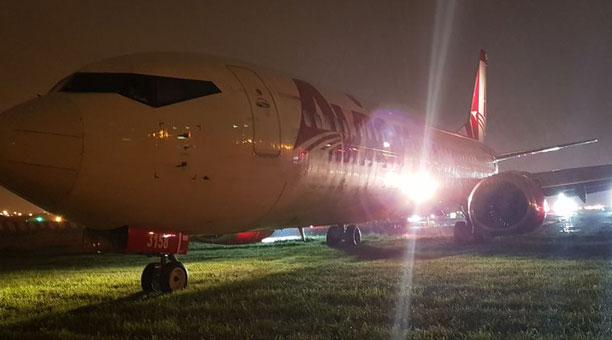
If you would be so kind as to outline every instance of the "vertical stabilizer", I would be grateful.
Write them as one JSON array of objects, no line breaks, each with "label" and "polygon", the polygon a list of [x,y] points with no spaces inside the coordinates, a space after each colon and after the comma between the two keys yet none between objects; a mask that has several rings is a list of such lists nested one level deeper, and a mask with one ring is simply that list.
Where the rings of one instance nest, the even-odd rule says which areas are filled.
[{"label": "vertical stabilizer", "polygon": [[480,54],[479,66],[477,71],[471,106],[470,111],[468,115],[468,119],[463,128],[463,132],[470,138],[483,142],[485,137],[487,121],[487,91],[486,80],[487,56],[485,51],[481,49]]}]

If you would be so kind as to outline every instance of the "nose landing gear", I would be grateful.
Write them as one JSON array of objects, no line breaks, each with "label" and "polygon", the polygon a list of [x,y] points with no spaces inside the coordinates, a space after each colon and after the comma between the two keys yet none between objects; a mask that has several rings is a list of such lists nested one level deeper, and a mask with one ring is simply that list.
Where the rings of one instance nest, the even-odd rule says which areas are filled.
[{"label": "nose landing gear", "polygon": [[141,276],[141,286],[144,292],[158,292],[169,293],[187,288],[188,282],[188,272],[181,262],[179,262],[173,254],[169,255],[165,254],[160,256],[160,262],[149,263],[144,269]]}]

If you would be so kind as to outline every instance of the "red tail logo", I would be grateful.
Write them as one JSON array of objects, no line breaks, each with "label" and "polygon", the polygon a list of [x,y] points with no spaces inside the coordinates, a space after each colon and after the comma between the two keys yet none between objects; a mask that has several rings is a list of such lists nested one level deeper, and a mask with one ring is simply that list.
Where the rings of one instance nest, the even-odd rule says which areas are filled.
[{"label": "red tail logo", "polygon": [[464,126],[466,135],[473,139],[483,142],[485,137],[487,117],[486,77],[487,56],[485,51],[481,49],[479,65],[477,73],[472,100],[471,109],[467,121]]}]

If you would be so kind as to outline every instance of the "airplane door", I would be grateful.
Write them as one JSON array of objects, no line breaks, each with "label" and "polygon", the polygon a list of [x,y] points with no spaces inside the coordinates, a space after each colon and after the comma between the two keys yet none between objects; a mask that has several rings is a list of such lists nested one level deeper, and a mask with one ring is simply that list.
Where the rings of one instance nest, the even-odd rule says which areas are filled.
[{"label": "airplane door", "polygon": [[231,65],[227,67],[237,78],[243,87],[247,95],[250,105],[253,122],[253,146],[255,154],[259,156],[270,157],[276,157],[280,155],[280,121],[277,108],[271,92],[256,72],[244,67]]}]

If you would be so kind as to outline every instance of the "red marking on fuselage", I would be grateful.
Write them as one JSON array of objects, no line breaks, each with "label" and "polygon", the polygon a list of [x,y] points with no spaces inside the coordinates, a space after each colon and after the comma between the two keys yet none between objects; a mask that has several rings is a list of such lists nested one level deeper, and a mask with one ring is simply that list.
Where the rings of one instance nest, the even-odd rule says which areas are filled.
[{"label": "red marking on fuselage", "polygon": [[[313,86],[305,81],[294,79],[301,104],[301,113],[300,128],[293,148],[311,151],[324,142],[336,137],[340,138],[338,142],[344,146],[339,148],[333,148],[329,151],[339,154],[333,159],[346,162],[357,162],[357,156],[361,165],[376,159],[383,159],[379,152],[383,147],[383,141],[393,146],[388,152],[396,153],[397,159],[402,162],[402,153],[404,144],[405,132],[403,126],[391,126],[384,119],[372,117],[365,113],[344,109],[340,105],[328,102],[326,98]],[[358,106],[362,104],[352,98]]]}]

